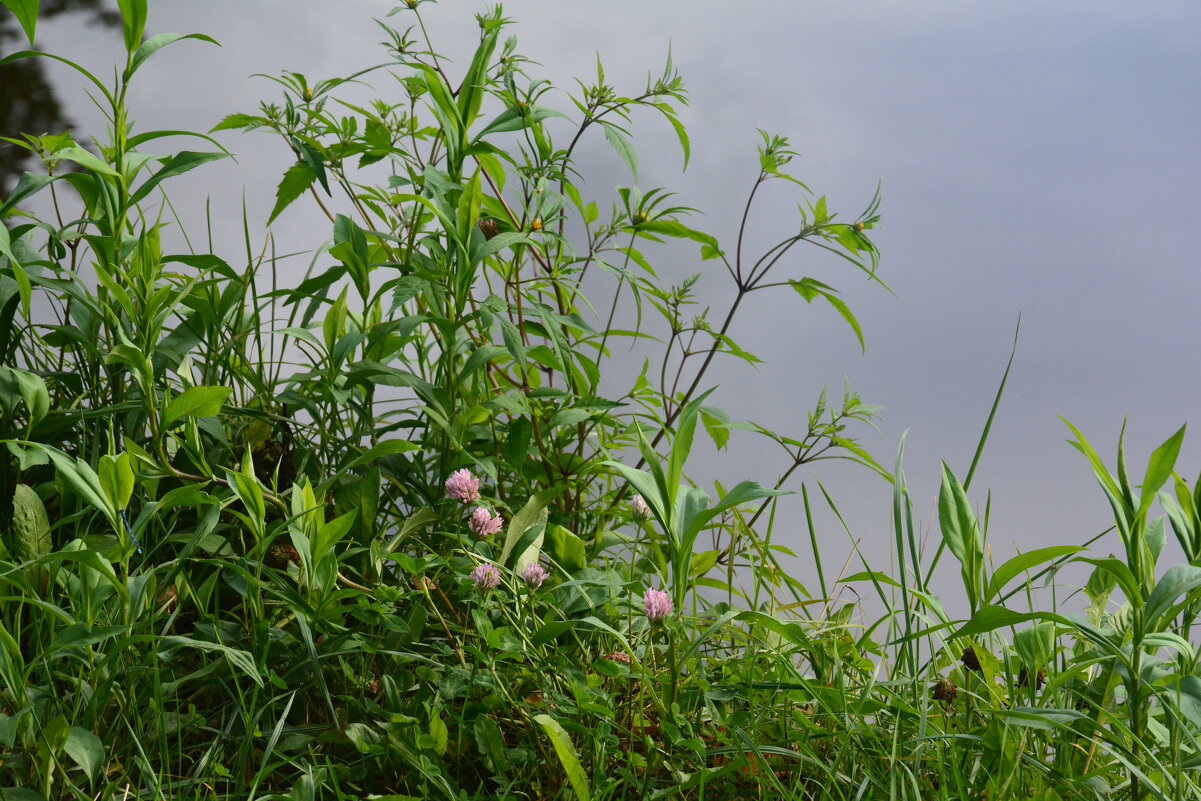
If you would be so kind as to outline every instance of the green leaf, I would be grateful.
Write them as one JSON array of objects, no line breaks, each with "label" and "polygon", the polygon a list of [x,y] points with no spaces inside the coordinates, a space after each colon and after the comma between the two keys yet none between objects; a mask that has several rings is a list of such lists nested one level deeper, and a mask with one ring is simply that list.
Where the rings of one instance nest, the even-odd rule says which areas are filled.
[{"label": "green leaf", "polygon": [[91,626],[84,623],[75,623],[56,632],[51,641],[50,649],[84,647],[95,644],[127,631],[128,626]]},{"label": "green leaf", "polygon": [[722,410],[711,407],[703,407],[701,411],[701,419],[706,430],[717,449],[722,451],[726,446],[730,436],[728,427],[729,417]]},{"label": "green leaf", "polygon": [[18,559],[25,562],[36,560],[51,552],[52,546],[51,527],[45,506],[33,488],[28,485],[18,483],[14,488],[12,499],[12,515],[10,523],[13,540],[14,554]]},{"label": "green leaf", "polygon": [[39,4],[39,0],[0,0],[1,3],[12,11],[25,33],[30,45],[34,43]]},{"label": "green leaf", "polygon": [[974,636],[1006,627],[1010,627],[1029,620],[1058,620],[1059,616],[1041,612],[1022,613],[998,606],[984,606],[975,613],[967,623],[951,635],[949,639]]},{"label": "green leaf", "polygon": [[204,34],[193,33],[189,34],[160,34],[150,38],[139,46],[132,58],[129,66],[125,73],[125,80],[129,80],[143,62],[160,49],[177,41],[188,39],[195,39],[204,41],[220,46],[216,40]]},{"label": "green leaf", "polygon": [[579,761],[576,751],[567,733],[555,719],[545,714],[533,715],[533,720],[541,726],[550,739],[553,745],[574,792],[577,801],[590,801],[590,794],[588,780]]},{"label": "green leaf", "polygon": [[562,488],[552,488],[535,493],[521,510],[515,514],[507,527],[506,537],[499,561],[503,565],[510,565],[518,571],[522,567],[521,560],[533,561],[527,557],[532,548],[535,552],[533,558],[537,558],[537,550],[540,545],[540,541],[524,548],[522,553],[515,553],[515,547],[528,530],[538,525],[544,525],[547,517],[546,506],[562,492]]},{"label": "green leaf", "polygon": [[276,191],[276,203],[267,221],[268,225],[293,202],[309,188],[317,178],[316,174],[304,161],[299,161],[286,171]]},{"label": "green leaf", "polygon": [[635,180],[638,176],[638,157],[633,145],[628,137],[620,130],[612,125],[602,123],[606,139],[626,164]]},{"label": "green leaf", "polygon": [[181,419],[189,417],[210,417],[219,414],[224,403],[232,391],[230,388],[218,386],[198,386],[186,389],[172,400],[163,414],[162,423],[164,428]]},{"label": "green leaf", "polygon": [[101,739],[88,730],[76,726],[72,726],[63,748],[67,754],[84,772],[90,780],[94,781],[105,763],[105,753]]},{"label": "green leaf", "polygon": [[720,252],[720,245],[717,239],[712,236],[688,227],[676,220],[650,220],[637,224],[637,230],[692,240],[711,247],[715,251]]},{"label": "green leaf", "polygon": [[466,73],[459,91],[457,100],[460,112],[465,128],[469,127],[477,116],[486,92],[487,76],[488,67],[498,39],[498,33],[494,31],[484,36],[473,57],[472,62]]},{"label": "green leaf", "polygon": [[148,0],[118,0],[118,5],[123,19],[124,41],[127,52],[133,53],[138,47],[142,39],[148,14]]},{"label": "green leaf", "polygon": [[509,108],[504,110],[476,135],[475,141],[478,142],[490,134],[522,130],[534,124],[552,116],[566,118],[566,115],[554,110],[533,106],[528,106],[523,109]]},{"label": "green leaf", "polygon": [[1139,515],[1144,514],[1150,507],[1158,491],[1171,476],[1177,459],[1186,430],[1185,425],[1178,430],[1155,450],[1150,457],[1140,494]]},{"label": "green leaf", "polygon": [[157,172],[145,181],[130,197],[130,203],[135,204],[144,198],[157,186],[166,179],[189,171],[205,163],[228,157],[229,153],[220,153],[183,151],[170,157]]},{"label": "green leaf", "polygon": [[940,527],[945,543],[961,564],[965,587],[973,610],[978,603],[983,567],[983,542],[977,521],[962,486],[944,462],[942,466],[943,475],[939,498],[938,512]]},{"label": "green leaf", "polygon": [[391,439],[382,441],[349,462],[341,469],[351,470],[362,465],[372,463],[386,456],[398,453],[421,450],[421,446],[405,440]]},{"label": "green leaf", "polygon": [[94,154],[77,146],[70,146],[56,151],[49,156],[49,160],[65,160],[73,162],[86,169],[96,173],[118,178],[118,173],[107,163]]},{"label": "green leaf", "polygon": [[[560,567],[570,574],[574,574],[586,567],[586,549],[582,540],[574,533],[559,525],[551,525],[546,528],[543,548]],[[520,570],[524,565],[518,564],[516,569]]]},{"label": "green leaf", "polygon": [[101,488],[98,476],[88,464],[80,459],[72,457],[50,446],[40,446],[54,464],[58,473],[64,484],[99,511],[103,513],[108,521],[115,526],[117,521],[116,510],[110,506]]},{"label": "green leaf", "polygon": [[0,206],[0,217],[22,200],[38,192],[61,176],[55,177],[37,174],[26,171],[22,175],[12,193]]},{"label": "green leaf", "polygon": [[690,453],[694,437],[698,414],[704,400],[717,388],[715,387],[706,391],[689,402],[677,417],[676,428],[671,444],[666,481],[669,488],[678,486],[682,478],[685,463]]},{"label": "green leaf", "polygon": [[845,302],[835,296],[827,294],[825,297],[830,304],[843,318],[850,326],[854,332],[861,347],[861,351],[865,353],[865,339],[860,324]]},{"label": "green leaf", "polygon": [[1149,632],[1159,628],[1159,618],[1169,612],[1180,595],[1189,593],[1201,586],[1201,567],[1179,564],[1171,567],[1166,571],[1148,597],[1144,611],[1145,626]]},{"label": "green leaf", "polygon": [[1080,546],[1052,546],[1033,550],[1013,557],[1000,566],[994,573],[990,581],[983,600],[986,604],[1004,588],[1006,584],[1016,576],[1048,561],[1079,552],[1086,549]]},{"label": "green leaf", "polygon": [[127,508],[135,485],[135,478],[128,453],[123,452],[118,456],[103,455],[100,460],[97,469],[100,484],[106,496],[115,509],[120,510]]},{"label": "green leaf", "polygon": [[165,648],[189,647],[198,650],[222,654],[232,665],[252,680],[260,687],[264,686],[263,678],[258,671],[253,658],[249,652],[233,648],[222,644],[203,641],[187,637],[174,635],[162,638],[161,642]]}]

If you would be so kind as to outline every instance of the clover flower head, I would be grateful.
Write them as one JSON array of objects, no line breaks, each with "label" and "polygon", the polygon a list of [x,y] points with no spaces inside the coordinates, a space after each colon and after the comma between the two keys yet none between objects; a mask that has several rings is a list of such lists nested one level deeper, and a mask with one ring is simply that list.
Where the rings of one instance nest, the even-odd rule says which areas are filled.
[{"label": "clover flower head", "polygon": [[657,622],[671,614],[674,605],[667,593],[654,589],[648,589],[644,595],[643,602],[644,612],[650,621]]},{"label": "clover flower head", "polygon": [[649,518],[652,513],[650,507],[641,495],[635,494],[630,503],[632,513],[635,520],[644,520]]},{"label": "clover flower head", "polygon": [[486,507],[477,507],[472,514],[469,523],[470,527],[478,538],[483,539],[500,531],[503,525],[503,518],[498,514],[494,516]]},{"label": "clover flower head", "polygon": [[446,480],[445,485],[446,492],[448,497],[463,503],[468,503],[478,500],[480,496],[479,489],[479,479],[473,476],[469,470],[464,468],[456,471]]},{"label": "clover flower head", "polygon": [[496,567],[488,562],[475,566],[470,575],[471,580],[480,588],[485,590],[489,590],[498,586],[500,582],[500,576]]},{"label": "clover flower head", "polygon": [[539,562],[535,561],[528,564],[523,567],[519,574],[529,587],[539,587],[549,577],[548,573]]},{"label": "clover flower head", "polygon": [[613,661],[627,664],[631,664],[631,658],[627,653],[619,651],[615,651],[603,655],[601,658],[607,659]]}]

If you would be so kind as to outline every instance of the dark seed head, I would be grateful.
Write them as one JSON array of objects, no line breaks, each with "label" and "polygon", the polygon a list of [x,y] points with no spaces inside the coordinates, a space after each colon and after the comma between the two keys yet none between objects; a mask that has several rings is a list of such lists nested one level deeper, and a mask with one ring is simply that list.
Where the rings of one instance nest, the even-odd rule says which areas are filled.
[{"label": "dark seed head", "polygon": [[957,687],[953,681],[949,678],[943,678],[935,685],[932,696],[934,700],[941,701],[948,704],[952,703],[957,697]]},{"label": "dark seed head", "polygon": [[961,660],[964,666],[973,671],[980,673],[982,669],[981,665],[973,647],[969,646],[962,652]]}]

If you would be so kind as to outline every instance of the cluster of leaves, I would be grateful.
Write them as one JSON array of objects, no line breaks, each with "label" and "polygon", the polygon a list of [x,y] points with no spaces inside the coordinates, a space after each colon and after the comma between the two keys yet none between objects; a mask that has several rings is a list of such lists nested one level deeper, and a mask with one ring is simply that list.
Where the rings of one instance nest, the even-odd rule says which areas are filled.
[{"label": "cluster of leaves", "polygon": [[[757,179],[729,251],[664,190],[615,187],[606,219],[573,158],[585,134],[602,134],[638,178],[630,125],[641,110],[667,121],[688,160],[690,141],[677,113],[687,94],[671,63],[640,92],[624,96],[598,71],[560,113],[551,84],[531,76],[500,8],[477,16],[479,44],[459,79],[425,38],[420,1],[398,7],[416,26],[387,32],[387,63],[339,80],[284,73],[281,100],[225,119],[208,134],[132,130],[125,101],[130,81],[160,48],[203,34],[145,36],[147,0],[120,0],[126,58],[111,87],[67,58],[25,50],[0,60],[53,57],[76,71],[108,113],[112,138],[85,146],[66,133],[8,139],[40,159],[0,208],[0,745],[0,786],[5,797],[502,798],[814,797],[1094,797],[1103,791],[1184,799],[1194,792],[1200,700],[1189,627],[1198,607],[1198,496],[1178,477],[1176,498],[1161,500],[1193,563],[1154,577],[1165,526],[1147,523],[1148,500],[1171,476],[1179,437],[1159,452],[1136,500],[1123,468],[1107,482],[1128,558],[1097,560],[1090,620],[1005,607],[1014,578],[1081,556],[1074,546],[1023,554],[987,575],[983,533],[962,487],[948,469],[939,511],[946,544],[962,565],[971,619],[946,616],[919,562],[901,470],[884,471],[847,432],[875,414],[848,389],[835,407],[822,394],[801,431],[777,433],[707,405],[706,374],[718,354],[755,362],[729,335],[736,313],[751,291],[783,286],[830,305],[863,341],[859,323],[832,285],[808,276],[778,278],[801,243],[835,255],[876,282],[876,199],[851,223],[838,222],[821,197],[802,206],[797,229],[754,256],[744,234],[762,184],[792,178],[788,140],[763,134]],[[863,628],[822,573],[816,597],[783,570],[770,531],[784,483],[802,464],[845,457],[894,482],[900,577],[868,569],[844,582],[869,582],[895,612]],[[272,221],[305,196],[328,218],[333,233],[299,280],[289,280],[273,247],[240,255],[199,252],[170,236],[165,182],[229,153],[212,134],[233,129],[273,133],[296,157],[277,188]],[[767,438],[786,454],[776,483],[698,488],[685,469],[699,425],[720,449],[736,429]],[[692,311],[697,274],[666,282],[653,247],[678,239],[732,281],[721,324]],[[608,361],[626,340],[646,358],[631,386],[614,388]],[[387,79],[381,99],[359,105],[337,95],[369,74]],[[37,0],[4,0],[33,40]],[[183,136],[214,150],[154,154],[145,148]],[[652,616],[640,599],[654,586],[667,592]],[[1107,611],[1113,586],[1120,585],[1130,611]],[[994,632],[1026,622],[1009,646]]]}]

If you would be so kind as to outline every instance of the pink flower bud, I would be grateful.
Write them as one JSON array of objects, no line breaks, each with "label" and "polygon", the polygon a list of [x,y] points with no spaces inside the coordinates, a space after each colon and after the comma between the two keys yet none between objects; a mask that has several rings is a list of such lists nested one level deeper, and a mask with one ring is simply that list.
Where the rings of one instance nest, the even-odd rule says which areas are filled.
[{"label": "pink flower bud", "polygon": [[500,531],[503,525],[503,520],[500,515],[493,516],[486,507],[477,507],[472,514],[469,523],[470,527],[479,539],[483,539]]},{"label": "pink flower bud", "polygon": [[492,589],[498,586],[500,581],[500,576],[496,567],[488,562],[475,566],[470,575],[471,580],[480,588],[486,590]]},{"label": "pink flower bud", "polygon": [[637,494],[632,497],[630,505],[632,513],[635,520],[644,520],[650,518],[652,513],[650,507],[642,496]]},{"label": "pink flower bud", "polygon": [[550,576],[539,562],[531,562],[521,569],[520,574],[521,578],[531,587],[538,587]]},{"label": "pink flower bud", "polygon": [[644,595],[643,602],[644,611],[649,620],[656,622],[665,618],[672,613],[674,605],[670,597],[663,591],[652,589],[648,589]]},{"label": "pink flower bud", "polygon": [[464,468],[454,472],[445,482],[445,489],[448,497],[463,503],[468,503],[478,500],[480,496],[479,489],[479,479],[473,476],[471,472]]}]

